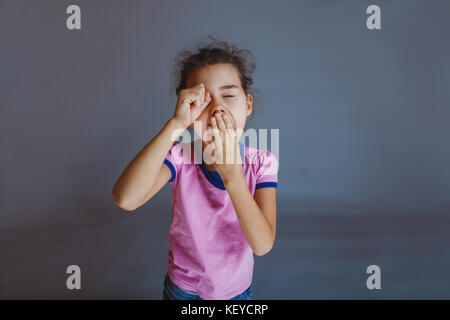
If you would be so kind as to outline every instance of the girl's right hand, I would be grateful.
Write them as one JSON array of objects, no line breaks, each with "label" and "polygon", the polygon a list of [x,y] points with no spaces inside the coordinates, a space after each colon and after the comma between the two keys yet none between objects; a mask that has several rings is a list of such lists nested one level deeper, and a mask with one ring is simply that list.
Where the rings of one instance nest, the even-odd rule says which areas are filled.
[{"label": "girl's right hand", "polygon": [[205,88],[203,83],[199,84],[199,85],[181,90],[178,95],[178,99],[173,117],[175,119],[186,128],[190,126],[194,122],[209,103],[210,103],[211,99],[210,93]]}]

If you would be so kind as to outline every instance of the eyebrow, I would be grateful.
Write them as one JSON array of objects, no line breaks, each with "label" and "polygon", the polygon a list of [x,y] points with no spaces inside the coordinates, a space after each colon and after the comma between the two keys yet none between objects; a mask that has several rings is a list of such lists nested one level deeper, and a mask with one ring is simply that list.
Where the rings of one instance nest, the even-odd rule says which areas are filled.
[{"label": "eyebrow", "polygon": [[238,86],[233,84],[228,84],[230,85],[225,85],[219,88],[221,89],[218,90],[230,89],[235,88],[239,89],[239,88]]}]

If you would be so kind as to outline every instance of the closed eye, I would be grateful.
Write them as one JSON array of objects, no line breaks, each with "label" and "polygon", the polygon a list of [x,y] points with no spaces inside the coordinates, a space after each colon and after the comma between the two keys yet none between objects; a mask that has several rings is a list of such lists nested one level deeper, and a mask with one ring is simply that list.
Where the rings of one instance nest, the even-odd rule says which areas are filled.
[{"label": "closed eye", "polygon": [[232,95],[226,95],[228,96],[223,96],[226,97],[235,97]]}]

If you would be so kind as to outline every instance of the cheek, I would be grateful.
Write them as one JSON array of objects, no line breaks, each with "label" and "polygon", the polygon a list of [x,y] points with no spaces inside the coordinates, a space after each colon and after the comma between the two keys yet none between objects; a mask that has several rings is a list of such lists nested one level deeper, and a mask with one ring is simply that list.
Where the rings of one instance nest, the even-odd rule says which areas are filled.
[{"label": "cheek", "polygon": [[234,125],[238,128],[242,128],[245,126],[246,120],[246,115],[247,105],[245,99],[239,99],[239,101],[236,101],[236,104],[232,106],[231,110],[233,115]]},{"label": "cheek", "polygon": [[236,129],[237,128],[244,128],[246,121],[246,116],[245,111],[242,110],[244,109],[240,109],[239,112],[237,112],[233,113],[233,121]]},{"label": "cheek", "polygon": [[242,129],[240,130],[244,130],[245,124],[246,123],[245,119],[239,119],[241,120],[237,121],[237,128]]}]

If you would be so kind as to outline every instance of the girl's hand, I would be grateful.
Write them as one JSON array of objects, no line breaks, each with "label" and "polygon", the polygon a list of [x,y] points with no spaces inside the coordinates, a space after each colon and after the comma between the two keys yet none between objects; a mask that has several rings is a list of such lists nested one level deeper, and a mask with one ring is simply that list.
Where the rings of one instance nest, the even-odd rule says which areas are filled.
[{"label": "girl's hand", "polygon": [[199,85],[189,88],[181,90],[178,95],[178,99],[173,117],[172,118],[176,119],[180,124],[186,128],[190,126],[198,117],[211,100],[210,92],[206,90],[203,83],[199,84]]},{"label": "girl's hand", "polygon": [[236,131],[229,116],[227,115],[222,116],[219,112],[211,119],[213,133],[214,153],[214,165],[224,182],[231,180],[236,174],[242,173],[242,162],[238,140]]}]

